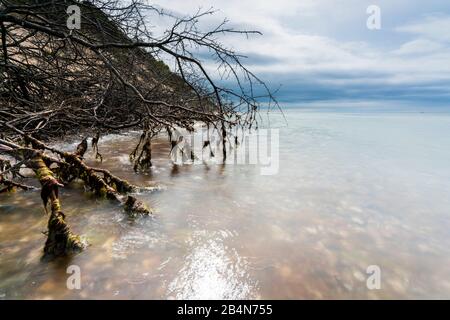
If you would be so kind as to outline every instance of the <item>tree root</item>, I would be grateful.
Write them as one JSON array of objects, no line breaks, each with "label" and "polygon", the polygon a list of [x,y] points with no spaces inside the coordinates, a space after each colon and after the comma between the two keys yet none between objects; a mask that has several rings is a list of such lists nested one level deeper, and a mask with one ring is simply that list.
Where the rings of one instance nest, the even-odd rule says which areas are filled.
[{"label": "tree root", "polygon": [[145,142],[142,147],[142,149],[139,155],[134,164],[134,171],[138,171],[139,169],[143,170],[147,170],[152,167],[152,160],[151,162],[152,157],[152,153],[151,142],[152,138],[149,136],[147,136]]},{"label": "tree root", "polygon": [[136,199],[135,197],[131,196],[127,196],[126,200],[124,203],[124,209],[130,216],[143,215],[147,215],[151,212],[147,206],[142,202]]},{"label": "tree root", "polygon": [[[53,208],[48,223],[48,233],[47,238],[44,249],[44,254],[47,256],[57,256],[80,252],[85,248],[85,244],[81,240],[79,236],[75,235],[70,231],[68,226],[65,220],[65,215],[60,211],[54,211]],[[57,203],[52,202],[52,208],[55,207]]]},{"label": "tree root", "polygon": [[98,144],[98,143],[100,139],[100,133],[98,130],[96,134],[92,139],[92,142],[91,142],[93,150],[95,153],[95,159],[100,161],[101,163],[103,160],[103,156],[99,153]]},{"label": "tree root", "polygon": [[86,152],[88,148],[87,138],[83,138],[83,139],[79,145],[78,145],[75,153],[74,154],[80,158],[83,159],[84,155]]},{"label": "tree root", "polygon": [[[76,153],[64,152],[46,145],[42,142],[30,136],[20,132],[24,136],[26,144],[31,144],[33,148],[28,148],[0,139],[1,151],[14,157],[20,161],[26,162],[26,166],[33,170],[42,187],[41,196],[47,214],[47,204],[50,203],[51,210],[48,225],[47,239],[44,249],[45,256],[58,256],[81,251],[85,246],[78,235],[71,232],[65,220],[65,216],[61,209],[58,192],[58,188],[63,186],[57,179],[55,173],[67,182],[76,178],[80,179],[98,195],[115,201],[122,205],[126,213],[133,217],[140,215],[147,215],[153,212],[142,202],[130,195],[126,196],[124,194],[141,189],[103,169],[92,168],[86,165],[81,158],[86,150],[80,150],[84,148],[85,140],[79,145]],[[42,153],[46,149],[59,156],[61,160]],[[5,178],[0,175],[0,183],[5,184]],[[57,164],[57,168],[53,170],[49,169],[52,164]]]},{"label": "tree root", "polygon": [[[146,171],[152,167],[152,140],[162,129],[160,125],[152,126],[147,122],[144,126],[143,132],[141,135],[138,143],[133,151],[130,155],[130,161],[135,163],[134,164],[133,168],[136,173],[140,170]],[[141,150],[138,157],[136,158],[138,151],[141,146]],[[171,134],[170,128],[167,127],[168,132]]]},{"label": "tree root", "polygon": [[[79,157],[77,153],[63,152],[45,145],[44,143],[30,136],[26,135],[26,139],[32,144],[34,148],[51,151],[59,155],[64,161],[58,161],[60,177],[67,181],[71,181],[76,178],[81,179],[97,196],[109,199],[115,201],[124,206],[125,210],[128,214],[142,214],[147,215],[153,212],[144,204],[132,196],[127,196],[134,199],[133,206],[125,206],[126,200],[122,195],[143,189],[129,183],[129,182],[114,175],[107,170],[89,167]],[[43,156],[47,163],[47,165],[56,162],[54,158]]]}]

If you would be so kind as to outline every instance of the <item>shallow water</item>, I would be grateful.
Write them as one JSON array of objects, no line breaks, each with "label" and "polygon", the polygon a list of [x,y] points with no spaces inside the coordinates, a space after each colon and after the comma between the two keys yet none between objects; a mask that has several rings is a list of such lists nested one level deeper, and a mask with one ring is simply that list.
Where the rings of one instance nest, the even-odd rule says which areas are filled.
[{"label": "shallow water", "polygon": [[[90,246],[81,254],[52,261],[41,261],[46,222],[38,192],[21,192],[0,196],[0,299],[72,299],[83,298],[198,299],[287,298],[291,299],[350,298],[450,298],[450,114],[325,112],[307,112],[287,110],[288,127],[279,116],[271,116],[272,127],[280,127],[280,165],[278,175],[263,176],[256,165],[192,165],[174,166],[168,158],[169,147],[163,139],[154,150],[154,169],[147,175],[133,173],[128,157],[138,139],[136,134],[107,137],[100,141],[100,150],[105,160],[102,166],[140,185],[150,185],[155,182],[165,186],[165,190],[137,195],[157,211],[153,218],[130,219],[116,206],[107,201],[95,199],[75,185],[64,188],[61,193],[63,207],[72,230],[87,237]],[[69,290],[66,285],[68,265],[78,265],[81,269],[81,290]],[[381,269],[381,290],[368,290],[366,268],[375,264]]]}]

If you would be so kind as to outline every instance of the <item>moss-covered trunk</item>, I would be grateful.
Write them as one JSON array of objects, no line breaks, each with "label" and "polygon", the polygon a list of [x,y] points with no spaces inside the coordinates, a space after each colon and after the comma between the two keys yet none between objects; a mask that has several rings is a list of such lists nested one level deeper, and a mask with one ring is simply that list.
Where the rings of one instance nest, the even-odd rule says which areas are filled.
[{"label": "moss-covered trunk", "polygon": [[40,155],[38,154],[30,161],[29,166],[35,173],[42,187],[41,197],[44,203],[45,209],[47,212],[47,203],[50,202],[51,211],[48,223],[48,235],[46,243],[45,242],[44,253],[47,255],[57,256],[80,251],[85,247],[79,237],[71,232],[68,225],[65,220],[65,216],[61,209],[58,193],[58,188],[60,184],[54,176],[52,172],[47,166]]}]

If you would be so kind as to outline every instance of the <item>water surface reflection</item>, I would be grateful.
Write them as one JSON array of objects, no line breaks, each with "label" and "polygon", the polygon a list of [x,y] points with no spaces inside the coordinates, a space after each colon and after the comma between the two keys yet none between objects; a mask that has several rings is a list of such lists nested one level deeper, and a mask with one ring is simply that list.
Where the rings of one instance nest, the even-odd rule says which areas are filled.
[{"label": "water surface reflection", "polygon": [[[63,209],[74,232],[85,235],[91,244],[86,251],[72,257],[42,262],[41,256],[47,219],[43,213],[39,192],[0,195],[0,298],[55,299],[99,298],[179,299],[311,298],[450,298],[450,197],[450,115],[307,113],[288,111],[289,127],[281,129],[280,172],[274,176],[261,176],[258,168],[251,166],[220,166],[216,165],[174,166],[168,161],[169,145],[162,139],[154,148],[154,169],[149,174],[135,174],[127,157],[137,139],[138,133],[104,137],[99,146],[105,160],[102,166],[138,185],[149,186],[159,183],[165,186],[164,190],[135,195],[155,208],[155,218],[131,220],[115,205],[83,193],[78,184],[67,186],[61,191]],[[367,265],[379,265],[382,271],[382,290],[369,291],[365,285]],[[82,271],[82,290],[68,290],[66,267],[72,264],[79,265]]]}]

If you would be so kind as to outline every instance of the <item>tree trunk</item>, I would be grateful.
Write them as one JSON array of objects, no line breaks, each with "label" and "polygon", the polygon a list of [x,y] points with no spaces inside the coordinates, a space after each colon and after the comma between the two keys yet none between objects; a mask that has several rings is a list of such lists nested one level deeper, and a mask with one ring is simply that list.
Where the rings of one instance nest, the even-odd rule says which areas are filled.
[{"label": "tree trunk", "polygon": [[44,250],[45,255],[57,256],[69,253],[81,251],[85,246],[78,235],[73,234],[70,230],[68,225],[65,220],[65,216],[61,209],[61,206],[58,195],[58,187],[62,185],[57,181],[52,172],[47,166],[40,155],[38,154],[30,161],[29,165],[35,173],[42,187],[42,191],[41,196],[44,202],[45,209],[47,212],[47,201],[50,200],[51,211],[48,223],[48,235]]}]

